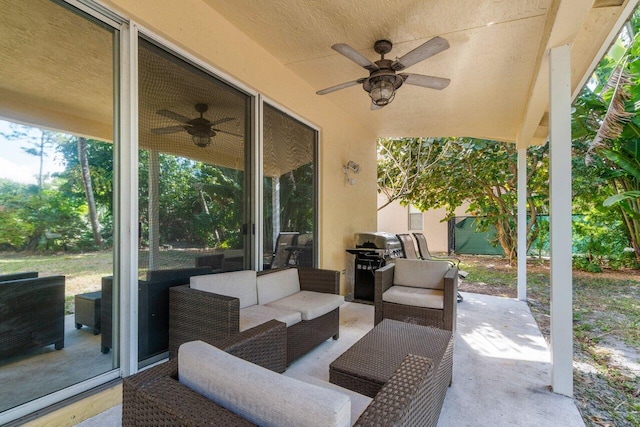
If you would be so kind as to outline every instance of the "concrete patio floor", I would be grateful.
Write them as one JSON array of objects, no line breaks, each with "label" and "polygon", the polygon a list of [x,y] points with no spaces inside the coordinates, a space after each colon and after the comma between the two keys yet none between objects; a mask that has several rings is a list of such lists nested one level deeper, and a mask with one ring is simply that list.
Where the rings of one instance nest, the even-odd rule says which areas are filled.
[{"label": "concrete patio floor", "polygon": [[[458,305],[458,328],[455,340],[453,385],[448,389],[438,427],[487,426],[584,426],[583,421],[573,400],[550,392],[548,388],[550,381],[550,356],[549,349],[537,326],[526,303],[511,299],[475,294],[463,293],[464,301]],[[324,383],[328,382],[328,365],[373,327],[373,306],[354,303],[346,303],[341,309],[341,328],[339,341],[329,340],[290,366],[285,374],[307,382]],[[121,406],[119,405],[77,425],[84,427],[121,426]],[[370,401],[366,397],[351,393],[353,407],[363,409]]]}]

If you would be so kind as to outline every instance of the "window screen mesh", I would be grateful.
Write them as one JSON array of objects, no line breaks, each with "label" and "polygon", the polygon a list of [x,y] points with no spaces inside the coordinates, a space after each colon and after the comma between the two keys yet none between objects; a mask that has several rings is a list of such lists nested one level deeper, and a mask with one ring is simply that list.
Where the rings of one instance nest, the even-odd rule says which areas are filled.
[{"label": "window screen mesh", "polygon": [[263,250],[265,267],[279,267],[289,264],[312,266],[314,257],[315,205],[315,155],[316,131],[271,106],[265,105],[264,112],[264,140],[263,144],[264,188],[264,245]]},{"label": "window screen mesh", "polygon": [[141,279],[148,277],[147,270],[184,269],[206,264],[215,269],[243,269],[244,243],[242,227],[245,222],[246,139],[248,135],[249,97],[190,64],[141,39],[139,53],[139,233],[140,240],[139,265]]}]

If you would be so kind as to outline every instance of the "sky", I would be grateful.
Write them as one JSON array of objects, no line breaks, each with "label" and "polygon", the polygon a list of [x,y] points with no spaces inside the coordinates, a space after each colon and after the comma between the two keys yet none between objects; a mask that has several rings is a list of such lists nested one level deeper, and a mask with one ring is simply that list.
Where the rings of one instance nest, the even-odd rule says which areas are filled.
[{"label": "sky", "polygon": [[[12,132],[12,127],[10,122],[0,120],[0,177],[27,184],[36,184],[39,167],[39,158],[24,152],[21,147],[30,147],[29,142],[24,140],[8,140],[1,134],[8,134]],[[55,150],[50,148],[46,151],[48,155],[44,157],[43,173],[46,174],[63,171],[64,169],[59,157],[55,152]],[[36,127],[29,133],[35,137],[39,137],[40,132]]]}]

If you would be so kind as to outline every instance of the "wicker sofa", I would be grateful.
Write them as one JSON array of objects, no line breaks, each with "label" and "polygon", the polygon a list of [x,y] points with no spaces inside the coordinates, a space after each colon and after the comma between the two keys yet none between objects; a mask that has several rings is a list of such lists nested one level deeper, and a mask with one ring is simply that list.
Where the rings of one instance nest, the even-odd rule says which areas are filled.
[{"label": "wicker sofa", "polygon": [[37,277],[37,272],[29,272],[1,276],[0,281],[0,357],[11,356],[33,348],[43,347],[53,344],[56,350],[64,349],[65,281],[65,276]]},{"label": "wicker sofa", "polygon": [[[260,283],[270,282],[269,287],[277,292],[281,289],[288,289],[288,281],[292,273],[296,273],[295,278],[301,291],[307,291],[307,296],[323,298],[323,294],[334,294],[334,298],[324,298],[330,300],[331,308],[325,311],[311,310],[316,312],[308,316],[299,312],[297,321],[289,316],[293,310],[279,310],[287,313],[283,316],[271,307],[265,307],[275,314],[271,318],[287,323],[287,360],[288,364],[311,350],[329,338],[339,339],[339,305],[345,300],[339,295],[339,275],[337,271],[298,267],[261,271],[257,273],[251,271],[233,272],[193,278],[190,286],[175,287],[170,289],[169,338],[169,346],[170,358],[176,357],[179,346],[185,342],[200,340],[213,344],[236,334],[259,323],[255,319],[247,324],[240,312],[260,310],[279,296],[268,295],[268,299],[257,304],[254,296],[248,297],[243,293],[247,283],[258,287],[259,299],[264,299]],[[193,288],[196,281],[216,280],[218,287],[208,291]],[[325,301],[319,301],[318,306],[324,305]],[[277,305],[279,300],[267,305]],[[267,316],[262,321],[270,320]]]},{"label": "wicker sofa", "polygon": [[[183,360],[187,354],[180,348],[180,356],[123,380],[123,426],[187,425],[192,426],[232,425],[237,426],[269,425],[346,426],[355,420],[355,426],[435,426],[437,419],[432,416],[435,381],[434,363],[431,359],[409,354],[388,381],[377,394],[362,414],[351,413],[350,398],[338,388],[325,388],[268,372],[243,360],[230,361],[221,356],[211,359],[201,352],[189,355],[190,359]],[[241,358],[234,350],[221,345],[222,349]],[[187,343],[202,347],[203,343]],[[186,364],[195,360],[195,367]],[[245,349],[252,346],[242,343]]]},{"label": "wicker sofa", "polygon": [[455,331],[457,308],[458,269],[446,261],[400,259],[396,259],[395,264],[390,264],[375,271],[374,300],[376,325],[384,319],[403,321]]}]

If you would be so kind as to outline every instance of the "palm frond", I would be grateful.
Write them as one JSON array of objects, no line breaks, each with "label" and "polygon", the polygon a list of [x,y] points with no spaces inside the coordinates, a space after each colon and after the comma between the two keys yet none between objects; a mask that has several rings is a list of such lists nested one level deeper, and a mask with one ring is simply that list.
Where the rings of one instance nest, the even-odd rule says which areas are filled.
[{"label": "palm frond", "polygon": [[625,104],[631,97],[630,89],[631,77],[626,68],[626,59],[615,68],[603,89],[603,92],[613,91],[609,105],[598,130],[587,151],[587,157],[594,150],[602,146],[604,142],[614,140],[618,138],[624,129],[625,125],[635,116],[635,113],[626,111]]}]

